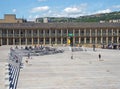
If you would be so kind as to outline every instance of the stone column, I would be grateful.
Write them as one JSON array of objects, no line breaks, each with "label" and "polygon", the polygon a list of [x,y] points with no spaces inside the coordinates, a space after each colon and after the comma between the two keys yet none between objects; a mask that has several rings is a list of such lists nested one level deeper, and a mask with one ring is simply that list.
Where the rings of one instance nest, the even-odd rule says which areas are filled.
[{"label": "stone column", "polygon": [[49,44],[51,45],[52,44],[51,39],[51,37],[49,37]]},{"label": "stone column", "polygon": [[51,35],[52,37],[51,33],[51,29],[49,29],[49,44],[51,45],[52,44],[51,41]]},{"label": "stone column", "polygon": [[67,30],[67,38],[68,36],[68,28]]},{"label": "stone column", "polygon": [[113,39],[114,41],[114,36],[113,29],[112,30],[112,43],[114,42]]},{"label": "stone column", "polygon": [[40,42],[39,37],[39,28],[37,31],[37,37],[38,41],[37,44],[41,43]]},{"label": "stone column", "polygon": [[86,29],[84,29],[84,42],[86,45]]},{"label": "stone column", "polygon": [[0,30],[1,39],[0,40],[0,44],[2,47],[2,30]]},{"label": "stone column", "polygon": [[33,37],[33,30],[31,30],[31,34],[32,42],[32,46],[34,44]]},{"label": "stone column", "polygon": [[80,28],[79,30],[79,34],[78,32],[80,38]]},{"label": "stone column", "polygon": [[101,31],[101,43],[103,43],[103,39],[102,28]]},{"label": "stone column", "polygon": [[90,30],[90,44],[92,44],[92,38],[91,35],[92,37],[91,29]]},{"label": "stone column", "polygon": [[57,30],[55,30],[55,44],[57,44]]},{"label": "stone column", "polygon": [[8,33],[8,28],[7,31],[7,45],[9,45]]},{"label": "stone column", "polygon": [[19,45],[21,45],[21,32],[19,28],[18,32],[19,30]]},{"label": "stone column", "polygon": [[97,29],[95,29],[95,44],[97,44]]},{"label": "stone column", "polygon": [[81,37],[79,37],[79,44],[81,44]]},{"label": "stone column", "polygon": [[15,38],[14,33],[15,35],[14,30],[13,28],[13,30],[13,45],[15,45]]},{"label": "stone column", "polygon": [[119,29],[117,29],[117,44],[119,44]]},{"label": "stone column", "polygon": [[25,40],[25,44],[27,45],[27,37]]},{"label": "stone column", "polygon": [[79,31],[79,45],[81,43],[80,34],[80,28]]},{"label": "stone column", "polygon": [[43,41],[44,46],[45,44],[45,28],[43,31],[43,37],[44,35]]},{"label": "stone column", "polygon": [[2,30],[0,30],[0,34],[1,36],[0,39],[1,37],[0,41],[0,45],[2,45]]},{"label": "stone column", "polygon": [[1,39],[0,40],[0,44],[2,47],[2,30],[0,30]]},{"label": "stone column", "polygon": [[57,38],[55,36],[55,46],[57,43]]},{"label": "stone column", "polygon": [[27,45],[27,30],[25,30],[25,45]]},{"label": "stone column", "polygon": [[73,28],[73,45],[75,45],[75,30]]},{"label": "stone column", "polygon": [[108,29],[106,29],[106,44],[108,44]]},{"label": "stone column", "polygon": [[63,35],[62,30],[61,28],[61,30],[61,45],[63,45],[63,40],[62,33]]},{"label": "stone column", "polygon": [[1,47],[2,45],[2,38],[0,39],[1,43]]}]

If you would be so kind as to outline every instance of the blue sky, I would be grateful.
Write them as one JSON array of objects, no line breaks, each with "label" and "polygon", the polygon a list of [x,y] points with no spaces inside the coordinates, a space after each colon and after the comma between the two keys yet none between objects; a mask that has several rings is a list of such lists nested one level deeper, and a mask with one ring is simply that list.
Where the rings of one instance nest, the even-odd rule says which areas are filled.
[{"label": "blue sky", "polygon": [[28,20],[33,20],[38,17],[76,17],[86,15],[88,15],[100,13],[107,13],[115,11],[120,11],[120,0],[0,0],[0,17],[1,19],[4,18],[4,14],[17,14],[15,15],[19,18],[26,18]]}]

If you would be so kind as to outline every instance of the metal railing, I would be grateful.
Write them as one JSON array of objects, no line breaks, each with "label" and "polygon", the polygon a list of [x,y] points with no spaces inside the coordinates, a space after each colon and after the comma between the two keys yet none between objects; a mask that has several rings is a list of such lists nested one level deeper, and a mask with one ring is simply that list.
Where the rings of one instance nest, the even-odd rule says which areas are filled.
[{"label": "metal railing", "polygon": [[22,67],[20,67],[22,63],[22,57],[21,53],[16,50],[13,50],[11,47],[8,61],[8,63],[6,63],[5,68],[5,83],[6,81],[5,85],[6,89],[16,89],[17,87],[18,79],[20,71],[20,68]]}]

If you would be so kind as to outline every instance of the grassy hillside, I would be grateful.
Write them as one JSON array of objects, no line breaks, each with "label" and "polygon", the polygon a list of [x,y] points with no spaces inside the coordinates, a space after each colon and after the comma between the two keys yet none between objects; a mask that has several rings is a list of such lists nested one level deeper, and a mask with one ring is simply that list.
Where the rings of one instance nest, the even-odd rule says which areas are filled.
[{"label": "grassy hillside", "polygon": [[[115,19],[113,20],[120,19],[120,11],[116,12],[114,12],[102,14],[98,14],[85,16],[82,16],[75,18],[68,17],[70,18],[66,17],[48,17],[48,21],[51,22],[100,22],[102,20],[103,21],[107,21],[111,20]],[[44,18],[38,18],[36,19],[40,22],[44,22],[43,21],[42,19]]]}]

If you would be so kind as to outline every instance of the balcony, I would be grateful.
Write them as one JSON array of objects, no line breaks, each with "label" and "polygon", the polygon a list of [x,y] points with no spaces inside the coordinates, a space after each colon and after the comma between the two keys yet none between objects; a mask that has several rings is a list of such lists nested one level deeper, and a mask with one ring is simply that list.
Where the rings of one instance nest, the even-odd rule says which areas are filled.
[{"label": "balcony", "polygon": [[39,34],[39,37],[44,37],[44,34]]},{"label": "balcony", "polygon": [[57,37],[61,37],[61,33],[57,33]]},{"label": "balcony", "polygon": [[38,37],[38,34],[33,34],[33,37]]},{"label": "balcony", "polygon": [[12,34],[8,34],[8,37],[14,37],[14,35]]},{"label": "balcony", "polygon": [[90,36],[90,33],[86,33],[86,36]]},{"label": "balcony", "polygon": [[67,33],[63,33],[62,36],[66,37],[67,35]]},{"label": "balcony", "polygon": [[52,33],[48,36],[52,37],[55,37],[55,33]]},{"label": "balcony", "polygon": [[97,35],[94,33],[92,33],[91,36],[93,36],[93,37]]},{"label": "balcony", "polygon": [[81,33],[80,36],[84,36],[84,33]]},{"label": "balcony", "polygon": [[20,34],[20,37],[25,37],[25,34]]},{"label": "balcony", "polygon": [[33,35],[29,34],[26,34],[26,37],[31,37]]},{"label": "balcony", "polygon": [[117,36],[117,33],[113,33],[113,36]]},{"label": "balcony", "polygon": [[75,33],[74,36],[79,36],[79,33]]},{"label": "balcony", "polygon": [[2,34],[2,37],[7,37],[7,34]]},{"label": "balcony", "polygon": [[108,36],[112,36],[112,33],[108,33]]},{"label": "balcony", "polygon": [[49,37],[49,33],[47,33],[43,36],[48,37]]},{"label": "balcony", "polygon": [[97,33],[97,36],[101,36],[101,33]]},{"label": "balcony", "polygon": [[19,34],[14,34],[14,37],[19,37]]},{"label": "balcony", "polygon": [[80,41],[75,41],[76,44],[80,43],[78,42]]},{"label": "balcony", "polygon": [[102,33],[102,36],[106,36],[106,33]]}]

